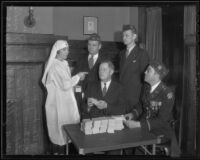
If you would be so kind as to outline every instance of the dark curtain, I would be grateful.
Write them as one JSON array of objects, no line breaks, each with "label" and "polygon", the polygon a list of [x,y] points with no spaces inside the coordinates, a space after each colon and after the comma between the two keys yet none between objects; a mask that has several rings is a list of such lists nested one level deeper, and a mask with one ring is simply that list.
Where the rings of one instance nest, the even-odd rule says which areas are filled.
[{"label": "dark curtain", "polygon": [[196,45],[195,47],[196,41],[196,10],[195,6],[186,6],[188,7],[184,7],[184,51],[183,56],[184,60],[183,67],[183,86],[181,112],[179,141],[181,148],[183,154],[195,155],[196,149],[196,123],[197,118],[196,113],[197,113],[196,106],[196,56]]},{"label": "dark curtain", "polygon": [[159,7],[150,7],[146,9],[146,21],[147,19],[146,26],[146,50],[147,50],[150,57],[150,59],[154,59],[162,61],[162,9]]},{"label": "dark curtain", "polygon": [[200,124],[199,126],[200,122],[200,107],[199,109],[200,103],[200,56],[199,49],[198,47],[196,51],[197,55],[196,61],[197,63],[197,68],[196,66],[197,74],[197,125],[196,123],[197,131],[197,138],[196,142],[197,142],[196,146],[197,148],[196,152],[198,157],[200,157]]},{"label": "dark curtain", "polygon": [[139,7],[138,10],[138,42],[140,46],[140,47],[145,49],[146,39],[146,20],[147,22],[146,15],[146,7]]}]

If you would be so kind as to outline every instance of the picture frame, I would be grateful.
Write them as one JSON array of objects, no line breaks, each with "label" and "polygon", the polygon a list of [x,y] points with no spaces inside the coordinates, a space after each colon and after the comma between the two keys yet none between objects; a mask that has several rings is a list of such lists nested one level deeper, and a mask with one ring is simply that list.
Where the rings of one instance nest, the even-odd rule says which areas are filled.
[{"label": "picture frame", "polygon": [[83,19],[83,31],[84,35],[88,35],[96,33],[97,35],[98,31],[98,19],[97,17],[89,16],[84,16]]}]

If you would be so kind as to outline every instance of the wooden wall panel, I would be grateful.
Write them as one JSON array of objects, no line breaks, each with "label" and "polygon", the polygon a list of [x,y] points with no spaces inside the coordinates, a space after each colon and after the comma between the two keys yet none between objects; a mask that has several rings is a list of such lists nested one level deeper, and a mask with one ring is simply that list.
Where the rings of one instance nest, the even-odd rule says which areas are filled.
[{"label": "wooden wall panel", "polygon": [[27,34],[7,33],[6,55],[7,65],[7,73],[6,75],[7,79],[6,84],[7,90],[6,127],[6,154],[11,155],[36,155],[45,153],[44,143],[46,143],[43,138],[48,136],[44,132],[44,116],[43,112],[44,96],[44,92],[41,86],[41,78],[45,61],[47,60],[49,54],[53,43],[58,39],[67,39],[67,37],[56,36],[50,35],[31,34]]},{"label": "wooden wall panel", "polygon": [[25,45],[23,44],[29,45],[33,44],[40,45],[46,45],[51,46],[56,40],[61,39],[67,40],[67,37],[65,36],[56,36],[52,34],[38,34],[24,33],[26,34],[22,33],[12,33],[10,32],[6,34],[6,41],[8,45],[15,45],[13,44],[20,45],[20,44]]},{"label": "wooden wall panel", "polygon": [[[6,52],[7,52],[6,57],[7,62],[43,62],[47,60],[50,50],[50,46],[46,46],[29,45],[9,45],[8,47],[7,45]],[[16,53],[20,53],[21,54],[16,54]]]},{"label": "wooden wall panel", "polygon": [[[43,96],[43,92],[39,85],[38,85],[41,78],[43,65],[42,64],[38,65],[29,65],[13,64],[9,65],[7,73],[15,73],[15,75],[9,74],[7,76],[8,79],[12,79],[12,83],[7,83],[7,95],[8,99],[16,99],[16,103],[11,106],[7,108],[7,127],[8,125],[7,132],[7,154],[42,154],[43,148],[42,149],[43,143],[43,133],[42,112],[41,110],[43,101],[42,96]],[[16,92],[12,95],[8,94],[13,91]]]},{"label": "wooden wall panel", "polygon": [[[112,60],[115,65],[116,71],[118,71],[119,67],[119,53],[125,46],[120,42],[113,42],[103,41],[101,51],[104,56]],[[82,57],[87,56],[88,52],[87,47],[87,42],[86,40],[80,41],[82,40],[69,40],[68,42],[70,46],[70,50],[69,57],[72,61],[75,61],[75,65],[79,60],[79,59],[84,58]]]}]

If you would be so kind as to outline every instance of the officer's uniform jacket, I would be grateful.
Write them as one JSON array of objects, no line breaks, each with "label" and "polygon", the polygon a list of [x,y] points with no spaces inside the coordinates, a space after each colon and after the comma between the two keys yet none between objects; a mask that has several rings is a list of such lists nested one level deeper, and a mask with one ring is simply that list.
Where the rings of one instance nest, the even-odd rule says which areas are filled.
[{"label": "officer's uniform jacket", "polygon": [[164,137],[172,140],[171,146],[175,152],[177,152],[173,154],[179,154],[180,150],[179,150],[174,131],[170,123],[173,120],[172,111],[174,104],[174,94],[171,89],[161,82],[151,94],[150,91],[150,85],[146,84],[143,87],[143,89],[141,93],[141,98],[140,103],[137,104],[135,109],[132,110],[133,116],[134,114],[134,119],[140,120],[140,122],[142,130],[151,132],[158,136]]}]

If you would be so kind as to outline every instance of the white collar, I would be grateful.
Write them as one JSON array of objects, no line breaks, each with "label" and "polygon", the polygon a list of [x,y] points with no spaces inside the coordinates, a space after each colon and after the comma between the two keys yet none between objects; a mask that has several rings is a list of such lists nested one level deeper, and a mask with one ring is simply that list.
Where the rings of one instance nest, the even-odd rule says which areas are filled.
[{"label": "white collar", "polygon": [[[96,60],[98,59],[99,53],[95,54],[93,57],[93,61],[95,65]],[[92,56],[90,53],[88,56],[88,61]]]},{"label": "white collar", "polygon": [[158,82],[152,86],[151,87],[150,93],[152,93],[160,83],[162,81],[160,81]]},{"label": "white collar", "polygon": [[106,89],[108,89],[110,85],[111,81],[112,80],[106,82],[102,82],[101,80],[101,88],[103,91],[104,83],[106,83]]},{"label": "white collar", "polygon": [[130,54],[131,50],[137,45],[133,45],[129,48],[127,48],[129,51]]},{"label": "white collar", "polygon": [[[93,58],[93,59],[97,59],[99,54],[100,53],[98,53],[94,55]],[[90,53],[88,56],[88,59],[91,58],[92,55]]]}]

